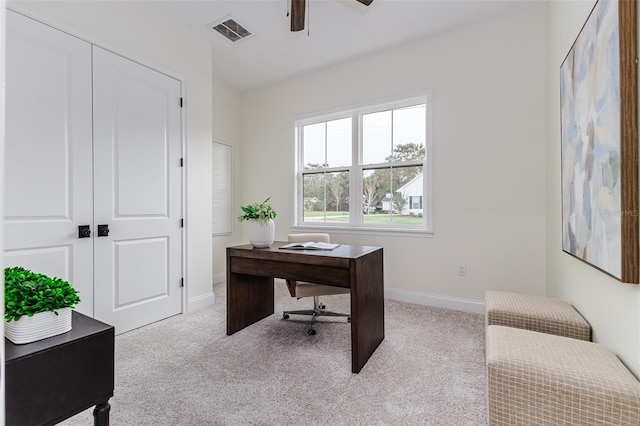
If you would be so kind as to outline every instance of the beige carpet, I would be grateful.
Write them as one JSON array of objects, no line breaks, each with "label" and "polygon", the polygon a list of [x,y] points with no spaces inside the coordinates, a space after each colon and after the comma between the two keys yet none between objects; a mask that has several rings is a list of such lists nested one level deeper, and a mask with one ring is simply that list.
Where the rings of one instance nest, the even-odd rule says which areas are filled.
[{"label": "beige carpet", "polygon": [[[225,284],[214,286],[216,301],[214,306],[171,318],[116,337],[116,390],[111,402],[111,424],[116,425],[334,425],[486,425],[484,351],[484,318],[480,315],[385,300],[385,339],[359,374],[351,374],[350,327],[343,318],[316,325],[317,335],[308,337],[306,320],[281,320],[281,309],[306,309],[313,302],[309,299],[295,300],[289,296],[283,283],[276,282],[276,314],[231,336],[225,336]],[[329,309],[348,312],[349,296],[342,295],[322,298]],[[90,409],[61,424],[69,426],[94,424]]]}]

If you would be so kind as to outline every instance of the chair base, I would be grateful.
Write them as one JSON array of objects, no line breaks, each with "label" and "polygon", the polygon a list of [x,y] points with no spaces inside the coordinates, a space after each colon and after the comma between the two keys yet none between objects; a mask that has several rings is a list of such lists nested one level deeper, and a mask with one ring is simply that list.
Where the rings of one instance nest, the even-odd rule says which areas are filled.
[{"label": "chair base", "polygon": [[350,322],[351,320],[351,314],[338,313],[330,311],[325,310],[326,306],[319,302],[318,296],[314,296],[314,309],[305,310],[283,311],[283,319],[288,319],[290,315],[301,315],[312,316],[310,327],[308,331],[308,335],[315,335],[316,332],[313,326],[317,318],[321,316],[342,317],[347,317],[347,321]]}]

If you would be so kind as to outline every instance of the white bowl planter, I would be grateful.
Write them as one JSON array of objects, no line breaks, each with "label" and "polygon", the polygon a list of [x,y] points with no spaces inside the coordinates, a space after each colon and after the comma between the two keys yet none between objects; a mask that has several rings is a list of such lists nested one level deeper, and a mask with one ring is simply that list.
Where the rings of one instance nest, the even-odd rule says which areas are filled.
[{"label": "white bowl planter", "polygon": [[248,220],[248,231],[250,243],[256,248],[266,248],[271,246],[275,238],[275,224],[273,220],[269,219],[266,221],[254,219]]},{"label": "white bowl planter", "polygon": [[37,313],[30,317],[23,315],[16,321],[5,321],[5,337],[15,344],[22,344],[29,343],[64,333],[70,331],[72,327],[72,308],[57,309],[58,315],[52,312],[43,312]]}]

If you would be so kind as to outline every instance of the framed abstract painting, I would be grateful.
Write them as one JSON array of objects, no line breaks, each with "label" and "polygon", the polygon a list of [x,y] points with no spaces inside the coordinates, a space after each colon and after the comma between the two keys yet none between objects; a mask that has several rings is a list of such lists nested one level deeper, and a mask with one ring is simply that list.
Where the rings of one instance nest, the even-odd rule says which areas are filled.
[{"label": "framed abstract painting", "polygon": [[562,233],[562,250],[625,283],[638,283],[639,273],[637,100],[636,0],[598,0],[560,68],[561,117]]}]

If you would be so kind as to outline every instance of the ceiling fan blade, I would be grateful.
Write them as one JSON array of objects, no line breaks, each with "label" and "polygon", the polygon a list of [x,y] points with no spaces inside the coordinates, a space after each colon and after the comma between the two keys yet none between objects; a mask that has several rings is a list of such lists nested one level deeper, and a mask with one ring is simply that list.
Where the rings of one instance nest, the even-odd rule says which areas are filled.
[{"label": "ceiling fan blade", "polygon": [[364,6],[369,6],[373,1],[374,0],[356,0],[362,4],[366,5]]},{"label": "ceiling fan blade", "polygon": [[304,29],[305,21],[305,12],[306,0],[291,0],[291,31],[293,32],[300,31]]}]

